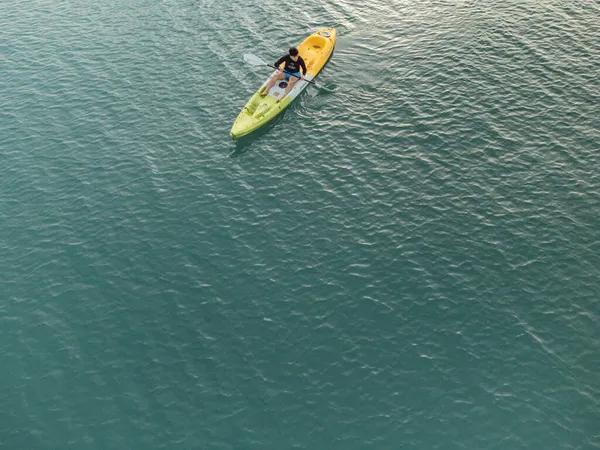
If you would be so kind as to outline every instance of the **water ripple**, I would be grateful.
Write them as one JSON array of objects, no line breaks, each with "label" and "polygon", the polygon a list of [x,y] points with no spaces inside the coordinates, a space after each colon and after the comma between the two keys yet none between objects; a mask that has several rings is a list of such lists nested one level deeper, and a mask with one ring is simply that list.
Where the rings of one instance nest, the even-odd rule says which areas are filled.
[{"label": "water ripple", "polygon": [[[283,6],[275,1],[238,3],[215,0],[31,3],[10,0],[1,6],[3,96],[0,215],[2,359],[0,441],[6,448],[304,448],[308,449],[399,448],[597,448],[600,389],[597,378],[599,334],[599,156],[598,7],[594,2],[553,0],[541,4],[510,1],[494,5],[479,1],[307,2]],[[317,79],[324,89],[309,88],[281,117],[250,138],[232,143],[227,134],[238,111],[267,73],[244,65],[241,55],[249,50],[270,60],[320,26],[338,26],[339,38],[334,56]]]}]

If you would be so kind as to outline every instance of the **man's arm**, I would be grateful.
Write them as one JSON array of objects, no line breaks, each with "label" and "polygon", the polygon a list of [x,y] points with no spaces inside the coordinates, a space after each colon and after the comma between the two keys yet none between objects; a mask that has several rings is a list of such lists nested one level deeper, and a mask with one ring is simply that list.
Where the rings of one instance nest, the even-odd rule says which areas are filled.
[{"label": "man's arm", "polygon": [[307,72],[307,69],[304,61],[303,58],[300,57],[300,65],[303,70],[303,76],[305,76]]},{"label": "man's arm", "polygon": [[287,56],[284,56],[282,57],[276,61],[274,65],[275,67],[279,68],[280,65],[285,61],[286,57]]}]

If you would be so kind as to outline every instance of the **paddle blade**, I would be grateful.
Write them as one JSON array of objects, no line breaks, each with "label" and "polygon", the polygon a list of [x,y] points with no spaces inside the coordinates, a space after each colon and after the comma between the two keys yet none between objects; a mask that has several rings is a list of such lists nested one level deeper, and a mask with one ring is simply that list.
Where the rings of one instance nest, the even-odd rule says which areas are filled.
[{"label": "paddle blade", "polygon": [[252,65],[257,66],[266,65],[266,64],[262,59],[255,55],[253,54],[247,53],[243,55],[244,60],[248,63]]}]

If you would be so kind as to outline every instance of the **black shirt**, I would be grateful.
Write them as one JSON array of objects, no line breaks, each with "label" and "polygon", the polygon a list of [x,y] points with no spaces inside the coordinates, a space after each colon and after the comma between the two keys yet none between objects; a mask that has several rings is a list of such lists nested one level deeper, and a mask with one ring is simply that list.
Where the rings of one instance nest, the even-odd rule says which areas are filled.
[{"label": "black shirt", "polygon": [[278,60],[274,65],[277,67],[279,67],[281,63],[285,62],[284,72],[295,73],[300,72],[300,68],[304,69],[302,73],[305,76],[307,71],[305,63],[302,57],[298,55],[298,60],[294,62],[289,54],[288,54]]}]

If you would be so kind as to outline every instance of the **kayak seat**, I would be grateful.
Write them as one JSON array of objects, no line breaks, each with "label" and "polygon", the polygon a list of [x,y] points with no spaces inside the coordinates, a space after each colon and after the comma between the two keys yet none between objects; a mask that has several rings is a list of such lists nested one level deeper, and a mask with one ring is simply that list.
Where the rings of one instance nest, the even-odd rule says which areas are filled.
[{"label": "kayak seat", "polygon": [[316,34],[312,35],[297,48],[305,61],[307,68],[307,72],[310,73],[313,71],[314,65],[319,63],[322,58],[323,53],[329,48],[329,40],[323,35]]}]

